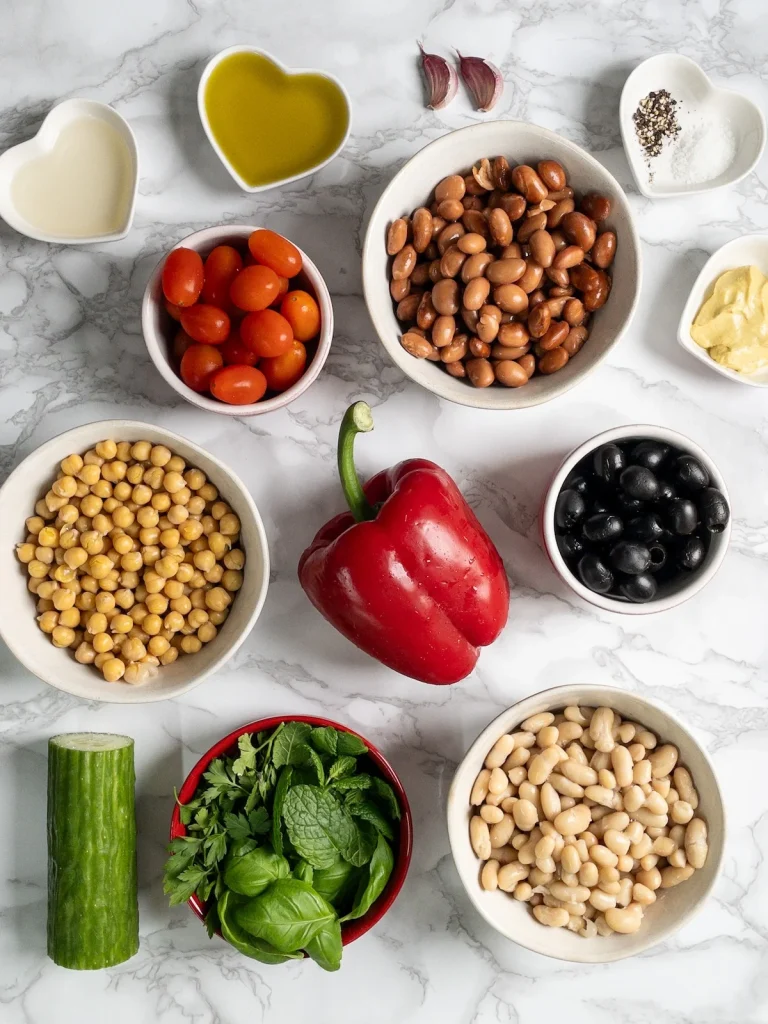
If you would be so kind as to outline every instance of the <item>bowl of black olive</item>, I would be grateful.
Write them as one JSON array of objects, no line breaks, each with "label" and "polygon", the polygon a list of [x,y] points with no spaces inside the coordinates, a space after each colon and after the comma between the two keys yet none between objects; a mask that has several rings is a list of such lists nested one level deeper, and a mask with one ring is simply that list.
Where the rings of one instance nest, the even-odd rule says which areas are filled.
[{"label": "bowl of black olive", "polygon": [[542,509],[542,532],[547,553],[562,579],[586,600],[606,610],[635,614],[666,610],[688,600],[712,578],[724,558],[730,535],[730,507],[724,480],[709,456],[691,440],[667,428],[649,425],[631,425],[611,429],[587,441],[567,457],[553,479]]}]

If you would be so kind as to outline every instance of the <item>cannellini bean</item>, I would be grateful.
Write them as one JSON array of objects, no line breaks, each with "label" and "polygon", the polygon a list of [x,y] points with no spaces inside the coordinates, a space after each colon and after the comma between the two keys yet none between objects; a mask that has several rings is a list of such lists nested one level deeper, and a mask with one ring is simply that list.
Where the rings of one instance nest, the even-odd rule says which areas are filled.
[{"label": "cannellini bean", "polygon": [[622,722],[618,730],[618,737],[623,744],[629,744],[634,738],[638,728],[634,722]]},{"label": "cannellini bean", "polygon": [[503,790],[497,793],[488,792],[485,803],[492,806],[500,806],[503,801],[514,794],[511,784],[507,783]]},{"label": "cannellini bean", "polygon": [[677,867],[682,868],[686,866],[687,862],[687,856],[684,848],[680,847],[667,857],[668,864],[673,867]]},{"label": "cannellini bean", "polygon": [[559,734],[558,727],[554,725],[543,727],[537,734],[537,743],[540,748],[544,749],[552,747],[559,742]]},{"label": "cannellini bean", "polygon": [[612,790],[616,788],[617,784],[615,776],[613,772],[606,768],[598,770],[598,784],[607,789]]},{"label": "cannellini bean", "polygon": [[643,804],[645,800],[645,794],[639,785],[633,785],[623,792],[623,800],[624,810],[630,814],[640,808]]},{"label": "cannellini bean", "polygon": [[672,866],[665,868],[661,871],[661,888],[665,889],[673,887],[690,878],[694,872],[694,867],[687,863],[685,866],[679,867]]},{"label": "cannellini bean", "polygon": [[674,770],[673,775],[674,784],[680,799],[688,803],[696,811],[699,801],[698,795],[694,787],[691,776],[687,769],[681,766],[677,766]]},{"label": "cannellini bean", "polygon": [[602,825],[605,830],[612,829],[622,833],[630,824],[630,820],[628,815],[623,811],[618,811],[607,814],[602,820]]},{"label": "cannellini bean", "polygon": [[596,750],[608,753],[613,750],[615,743],[612,733],[614,718],[614,713],[610,708],[601,707],[596,710],[591,719],[589,727],[589,734],[595,745]]},{"label": "cannellini bean", "polygon": [[481,817],[490,825],[496,824],[504,819],[504,811],[502,808],[490,805],[484,804],[479,811]]},{"label": "cannellini bean", "polygon": [[637,843],[642,837],[644,830],[642,824],[636,821],[632,821],[622,830],[626,834],[632,844]]},{"label": "cannellini bean", "polygon": [[584,796],[584,791],[582,786],[573,782],[558,772],[553,772],[549,777],[548,781],[559,794],[566,796],[576,798],[580,798]]},{"label": "cannellini bean", "polygon": [[590,895],[590,890],[584,886],[569,887],[561,881],[556,881],[551,883],[550,888],[551,895],[557,899],[565,903],[584,902],[588,900]]},{"label": "cannellini bean", "polygon": [[571,721],[564,721],[557,726],[559,743],[564,746],[581,737],[583,732],[583,728],[579,723]]},{"label": "cannellini bean", "polygon": [[611,754],[611,761],[617,785],[622,789],[631,786],[633,781],[633,764],[631,756],[625,746],[621,745],[615,747]]},{"label": "cannellini bean", "polygon": [[651,750],[655,748],[657,744],[657,738],[651,731],[644,729],[640,729],[637,733],[635,739],[640,744],[647,750]]},{"label": "cannellini bean", "polygon": [[577,706],[569,706],[564,709],[565,719],[577,723],[583,727],[588,726],[594,710],[590,708],[581,708]]},{"label": "cannellini bean", "polygon": [[479,815],[475,815],[470,820],[470,839],[473,850],[480,860],[485,860],[489,859],[491,852],[491,847],[489,830],[489,826]]},{"label": "cannellini bean", "polygon": [[640,821],[644,826],[662,827],[666,826],[668,822],[668,814],[658,815],[654,814],[646,808],[642,807],[630,812],[630,817],[634,820]]},{"label": "cannellini bean", "polygon": [[513,812],[514,824],[523,831],[527,832],[534,828],[538,820],[538,812],[534,803],[529,800],[523,799],[519,799],[513,807]]},{"label": "cannellini bean", "polygon": [[565,796],[561,796],[561,809],[565,810],[575,805],[576,801],[573,797]]},{"label": "cannellini bean", "polygon": [[518,883],[528,878],[530,870],[529,867],[519,862],[514,862],[504,865],[499,869],[497,877],[497,883],[499,888],[506,892],[512,892]]},{"label": "cannellini bean", "polygon": [[622,909],[616,908],[605,911],[605,919],[607,924],[612,931],[624,934],[632,934],[638,931],[641,925],[643,916],[642,906],[637,903],[630,903],[626,909]]},{"label": "cannellini bean", "polygon": [[635,742],[628,745],[627,748],[634,762],[636,763],[645,758],[646,748],[638,742]]},{"label": "cannellini bean", "polygon": [[644,806],[652,813],[658,815],[663,815],[668,813],[669,809],[666,801],[662,795],[656,791],[652,791],[645,799]]},{"label": "cannellini bean", "polygon": [[526,881],[522,881],[516,885],[513,891],[513,896],[516,900],[523,901],[529,901],[533,893],[532,886]]},{"label": "cannellini bean", "polygon": [[632,901],[641,905],[646,906],[656,901],[656,892],[641,883],[636,882],[632,887]]},{"label": "cannellini bean", "polygon": [[588,861],[578,867],[578,879],[580,884],[591,889],[598,885],[599,879],[599,870],[597,865],[592,861]]},{"label": "cannellini bean", "polygon": [[616,897],[598,888],[594,888],[590,893],[589,900],[590,905],[594,907],[597,911],[603,912],[616,906]]},{"label": "cannellini bean", "polygon": [[499,848],[507,845],[514,831],[515,825],[512,815],[504,814],[501,821],[490,826],[489,833],[490,843],[492,848]]},{"label": "cannellini bean", "polygon": [[619,884],[620,890],[616,897],[617,906],[627,907],[631,902],[632,896],[633,880],[629,877],[625,877],[620,880]]},{"label": "cannellini bean", "polygon": [[603,836],[603,841],[606,847],[614,853],[620,856],[627,854],[630,846],[630,839],[621,832],[615,829],[605,829]]},{"label": "cannellini bean", "polygon": [[631,844],[629,851],[633,857],[638,860],[652,852],[652,844],[653,842],[649,836],[643,832],[637,842]]},{"label": "cannellini bean", "polygon": [[535,734],[541,729],[550,725],[554,722],[555,716],[549,712],[541,712],[530,717],[522,722],[520,726],[521,730]]},{"label": "cannellini bean", "polygon": [[570,920],[570,916],[566,910],[561,908],[552,908],[541,905],[533,908],[533,913],[537,920],[542,924],[551,927],[565,927]]},{"label": "cannellini bean", "polygon": [[551,857],[555,848],[555,841],[551,835],[544,835],[537,843],[534,851],[537,862],[542,859]]},{"label": "cannellini bean", "polygon": [[489,891],[495,891],[498,887],[499,862],[495,860],[488,860],[483,866],[481,873],[481,885],[484,890]]},{"label": "cannellini bean", "polygon": [[503,813],[511,814],[514,804],[518,798],[514,796],[504,798],[501,802],[500,808]]},{"label": "cannellini bean", "polygon": [[685,834],[685,851],[688,862],[695,870],[704,867],[708,852],[708,840],[706,823],[700,818],[693,818],[687,826]]},{"label": "cannellini bean", "polygon": [[505,771],[509,772],[511,770],[526,764],[530,757],[529,751],[526,747],[516,746],[504,763],[503,767]]},{"label": "cannellini bean", "polygon": [[636,884],[640,884],[653,891],[657,890],[661,885],[661,873],[656,867],[648,871],[641,870],[636,873],[635,878]]},{"label": "cannellini bean", "polygon": [[575,933],[580,933],[582,928],[582,918],[571,915],[570,914],[568,922],[565,928]]},{"label": "cannellini bean", "polygon": [[470,804],[474,806],[478,806],[484,802],[488,792],[488,786],[491,775],[490,770],[484,768],[479,773],[474,783],[470,796]]},{"label": "cannellini bean", "polygon": [[569,835],[575,835],[584,832],[588,826],[591,820],[591,813],[589,808],[583,804],[578,804],[573,807],[560,812],[554,820],[555,827],[560,834],[564,836]]},{"label": "cannellini bean", "polygon": [[663,857],[669,856],[677,847],[673,840],[668,837],[659,837],[653,840],[652,852],[658,856]]},{"label": "cannellini bean", "polygon": [[536,867],[532,867],[530,871],[528,878],[531,885],[536,886],[546,886],[553,880],[554,876],[552,873],[547,873],[542,871]]},{"label": "cannellini bean", "polygon": [[[575,874],[578,873],[581,867],[581,860],[574,846],[565,846],[562,852],[561,859],[561,864],[564,871]],[[582,884],[588,884],[586,881]]]},{"label": "cannellini bean", "polygon": [[590,785],[585,788],[585,796],[600,805],[610,808],[616,808],[616,795],[613,790],[600,785]]},{"label": "cannellini bean", "polygon": [[517,861],[518,856],[517,851],[510,845],[497,849],[493,851],[493,859],[497,860],[501,866],[502,865]]},{"label": "cannellini bean", "polygon": [[590,859],[599,866],[615,867],[618,861],[618,856],[607,847],[598,843],[592,846],[590,850]]},{"label": "cannellini bean", "polygon": [[534,732],[523,730],[512,734],[515,741],[515,748],[530,748],[535,745],[536,739]]},{"label": "cannellini bean", "polygon": [[670,815],[674,823],[684,825],[692,820],[694,812],[692,806],[687,802],[683,800],[677,800],[670,806]]},{"label": "cannellini bean", "polygon": [[595,751],[590,758],[589,765],[598,773],[602,770],[607,768],[610,764],[610,754],[605,752]]},{"label": "cannellini bean", "polygon": [[507,776],[511,784],[517,787],[525,780],[527,775],[525,767],[519,766],[521,767],[514,767],[508,770],[507,771]]},{"label": "cannellini bean", "polygon": [[653,791],[661,795],[666,801],[671,791],[672,793],[670,778],[666,777],[661,779],[652,779],[651,783],[651,787]]},{"label": "cannellini bean", "polygon": [[540,801],[542,811],[547,820],[551,822],[559,814],[562,809],[560,797],[556,790],[552,786],[549,782],[544,782],[540,791]]},{"label": "cannellini bean", "polygon": [[652,767],[652,777],[657,779],[666,777],[671,774],[677,762],[679,754],[678,749],[669,743],[655,749],[650,755],[648,759],[651,763]]},{"label": "cannellini bean", "polygon": [[508,780],[506,773],[499,767],[495,767],[491,771],[488,783],[488,790],[491,794],[496,795],[500,794],[507,786]]},{"label": "cannellini bean", "polygon": [[515,747],[515,741],[513,736],[509,734],[505,734],[498,739],[487,756],[484,763],[487,769],[493,769],[502,766]]},{"label": "cannellini bean", "polygon": [[613,931],[607,923],[603,914],[598,914],[595,920],[596,932],[601,936],[606,937],[614,934]]},{"label": "cannellini bean", "polygon": [[589,860],[589,847],[585,839],[582,837],[575,841],[574,845],[583,864]]},{"label": "cannellini bean", "polygon": [[568,758],[582,765],[588,765],[588,759],[581,744],[575,742],[569,744],[565,751]]},{"label": "cannellini bean", "polygon": [[596,784],[598,780],[597,772],[593,769],[569,758],[559,766],[559,772],[567,779],[581,787],[591,786]]},{"label": "cannellini bean", "polygon": [[[639,862],[640,866],[643,870],[649,870],[657,866],[659,859],[658,855],[651,853],[641,858]],[[622,866],[617,865],[620,871]]]},{"label": "cannellini bean", "polygon": [[[533,785],[540,785],[544,783],[560,760],[559,752],[560,748],[555,746],[550,746],[545,749],[530,762],[528,769],[528,780]],[[560,769],[568,763],[564,762]]]},{"label": "cannellini bean", "polygon": [[579,935],[585,938],[593,938],[598,934],[597,930],[597,926],[594,920],[587,919],[583,919],[581,927],[579,931]]}]

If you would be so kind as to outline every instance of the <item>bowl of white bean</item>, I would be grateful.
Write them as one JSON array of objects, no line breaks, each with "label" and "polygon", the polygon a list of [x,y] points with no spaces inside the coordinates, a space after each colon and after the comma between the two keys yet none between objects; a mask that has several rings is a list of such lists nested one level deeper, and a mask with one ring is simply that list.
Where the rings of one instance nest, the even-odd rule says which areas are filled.
[{"label": "bowl of white bean", "polygon": [[75,428],[41,445],[14,470],[0,489],[0,569],[4,583],[0,634],[19,661],[43,681],[82,698],[119,703],[139,703],[167,699],[185,693],[223,665],[241,645],[258,618],[265,599],[269,577],[269,556],[264,526],[250,494],[234,473],[208,452],[180,436],[147,423],[111,419]]},{"label": "bowl of white bean", "polygon": [[724,805],[712,763],[705,750],[670,710],[638,695],[608,686],[564,686],[542,691],[507,709],[483,730],[458,767],[448,795],[447,822],[454,862],[471,902],[490,925],[506,937],[535,952],[571,962],[604,963],[635,955],[669,937],[698,911],[714,885],[721,866],[725,836]]}]

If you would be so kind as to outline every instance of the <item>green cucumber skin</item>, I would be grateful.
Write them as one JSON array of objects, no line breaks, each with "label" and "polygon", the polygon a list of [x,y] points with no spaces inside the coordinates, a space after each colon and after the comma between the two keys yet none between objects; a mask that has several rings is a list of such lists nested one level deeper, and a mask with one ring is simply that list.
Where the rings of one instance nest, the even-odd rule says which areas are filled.
[{"label": "green cucumber skin", "polygon": [[48,955],[57,965],[76,970],[94,970],[120,964],[138,951],[138,917],[133,742],[117,749],[104,751],[80,751],[56,745],[55,736],[48,745]]}]

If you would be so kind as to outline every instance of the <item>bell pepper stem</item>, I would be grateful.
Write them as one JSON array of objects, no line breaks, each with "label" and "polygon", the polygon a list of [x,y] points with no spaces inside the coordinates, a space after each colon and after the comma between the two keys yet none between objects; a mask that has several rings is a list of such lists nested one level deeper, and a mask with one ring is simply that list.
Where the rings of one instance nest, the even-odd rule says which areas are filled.
[{"label": "bell pepper stem", "polygon": [[354,444],[356,435],[361,432],[367,432],[373,429],[373,419],[370,407],[366,402],[358,401],[349,407],[344,415],[340,427],[337,454],[338,470],[344,495],[354,519],[358,522],[375,519],[376,511],[366,497],[355,467],[354,458]]}]

